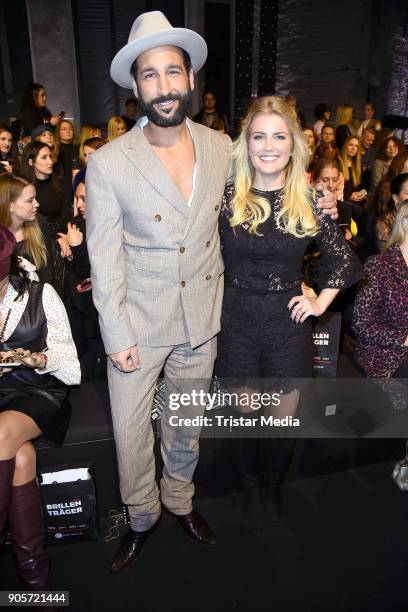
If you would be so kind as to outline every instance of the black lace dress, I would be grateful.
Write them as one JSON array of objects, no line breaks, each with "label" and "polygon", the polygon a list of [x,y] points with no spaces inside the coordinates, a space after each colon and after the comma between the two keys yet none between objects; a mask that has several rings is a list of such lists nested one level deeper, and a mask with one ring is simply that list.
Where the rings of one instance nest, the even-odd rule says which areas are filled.
[{"label": "black lace dress", "polygon": [[266,192],[255,191],[269,200],[272,210],[271,217],[257,230],[262,236],[249,234],[250,219],[239,227],[231,228],[229,224],[231,201],[234,193],[233,186],[226,186],[220,218],[220,232],[222,249],[225,265],[225,288],[222,312],[221,331],[218,337],[218,356],[216,364],[216,374],[222,378],[246,379],[263,378],[309,378],[312,373],[312,321],[310,316],[302,325],[291,320],[288,304],[291,298],[302,294],[301,285],[303,256],[310,243],[315,240],[321,253],[319,273],[319,287],[343,289],[357,282],[361,276],[361,266],[344,239],[336,223],[312,203],[321,228],[316,237],[297,238],[279,229],[275,219],[281,207],[282,190]]}]

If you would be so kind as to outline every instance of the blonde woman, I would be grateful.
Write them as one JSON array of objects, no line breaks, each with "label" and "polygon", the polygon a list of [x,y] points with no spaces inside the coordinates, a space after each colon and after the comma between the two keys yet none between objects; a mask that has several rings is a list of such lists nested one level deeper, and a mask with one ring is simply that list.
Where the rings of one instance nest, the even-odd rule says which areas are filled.
[{"label": "blonde woman", "polygon": [[109,119],[108,126],[108,140],[109,142],[124,134],[127,130],[126,125],[122,118],[118,116],[114,116]]},{"label": "blonde woman", "polygon": [[362,172],[361,155],[358,137],[350,136],[345,141],[339,155],[339,160],[342,173],[344,177],[344,201],[353,201],[363,203],[365,202],[367,194],[365,190],[362,190]]},{"label": "blonde woman", "polygon": [[335,133],[336,145],[340,151],[343,146],[346,139],[350,136],[355,134],[354,113],[354,109],[352,105],[346,104],[342,104],[337,107],[335,126],[336,130]]},{"label": "blonde woman", "polygon": [[356,334],[355,357],[369,378],[408,378],[408,194],[406,199],[399,207],[385,251],[369,259],[364,266],[365,278],[357,297],[354,308],[353,326]]},{"label": "blonde woman", "polygon": [[52,284],[53,278],[52,255],[52,236],[46,219],[38,213],[39,204],[36,199],[36,191],[34,185],[24,178],[8,174],[0,176],[0,223],[12,231],[16,240],[16,254],[22,257],[33,265],[40,281]]},{"label": "blonde woman", "polygon": [[[308,184],[305,171],[309,158],[308,148],[293,109],[278,96],[258,98],[250,107],[246,126],[233,146],[232,155],[236,167],[235,184],[226,187],[220,219],[220,233],[225,265],[225,287],[216,371],[220,378],[237,380],[238,389],[258,388],[255,379],[279,379],[277,391],[281,392],[279,406],[264,408],[267,414],[279,417],[295,414],[299,397],[297,382],[284,379],[309,378],[312,373],[312,317],[322,315],[340,290],[356,282],[360,275],[359,264],[344,239],[338,226],[317,207],[317,197]],[[278,513],[276,495],[290,452],[290,441],[260,440],[260,450],[253,452],[262,458],[258,473],[269,515]],[[322,256],[320,278],[322,290],[316,298],[305,297],[301,290],[303,256],[312,239],[316,241]],[[242,469],[245,488],[251,489],[247,470]],[[248,457],[248,441],[236,455]],[[264,380],[261,387],[271,393],[268,381]],[[240,411],[249,410],[242,406],[235,406]]]}]

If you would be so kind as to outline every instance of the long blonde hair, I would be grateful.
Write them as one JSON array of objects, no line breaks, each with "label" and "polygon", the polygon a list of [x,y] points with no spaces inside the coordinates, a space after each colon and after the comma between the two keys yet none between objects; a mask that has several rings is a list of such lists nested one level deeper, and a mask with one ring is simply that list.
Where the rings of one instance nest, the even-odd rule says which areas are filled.
[{"label": "long blonde hair", "polygon": [[117,127],[120,125],[124,126],[126,131],[126,125],[124,121],[121,117],[117,116],[114,116],[109,119],[108,124],[108,141],[110,142],[118,137],[116,131]]},{"label": "long blonde hair", "polygon": [[255,117],[262,114],[274,114],[282,117],[287,125],[293,145],[291,156],[285,170],[285,183],[283,189],[281,209],[277,216],[277,224],[280,229],[298,238],[316,235],[320,227],[312,207],[312,192],[307,180],[305,171],[309,161],[309,152],[294,109],[280,97],[276,96],[259,97],[252,102],[247,114],[245,126],[239,137],[232,145],[232,157],[235,162],[236,173],[235,178],[235,193],[231,203],[232,215],[230,222],[231,227],[235,227],[251,217],[251,225],[248,231],[253,234],[258,234],[257,227],[271,216],[271,206],[267,199],[251,191],[255,174],[249,155],[248,146],[252,123]]},{"label": "long blonde hair", "polygon": [[[361,171],[362,173],[361,165],[361,155],[359,138],[356,136],[349,136],[345,141],[339,155],[339,159],[341,168],[345,181],[351,181],[354,187],[358,187],[361,183]],[[352,159],[352,165],[350,169],[347,163],[348,159],[347,148],[347,144],[353,139],[357,140],[358,144],[357,151],[356,155]]]},{"label": "long blonde hair", "polygon": [[354,109],[352,105],[346,104],[342,104],[337,107],[335,125],[336,129],[340,125],[345,125],[352,126],[353,122],[353,113]]},{"label": "long blonde hair", "polygon": [[[32,185],[29,181],[22,177],[18,177],[9,173],[5,173],[0,176],[0,223],[11,229],[12,221],[10,209],[10,203],[18,199],[25,187]],[[47,265],[47,251],[44,240],[44,237],[37,220],[32,221],[25,221],[23,225],[23,230],[25,250],[27,254],[31,256],[37,271],[43,268]]]},{"label": "long blonde hair", "polygon": [[[80,143],[79,156],[82,163],[84,164],[84,153],[83,149],[85,141],[91,138],[102,138],[102,131],[99,127],[88,124],[84,124],[81,128],[80,135]],[[99,135],[94,134],[98,130]]]},{"label": "long blonde hair", "polygon": [[[394,219],[390,235],[386,244],[386,249],[395,244],[399,245],[403,243],[405,236],[408,232],[408,202],[401,205]],[[403,224],[404,219],[407,221],[407,229],[404,229]]]}]

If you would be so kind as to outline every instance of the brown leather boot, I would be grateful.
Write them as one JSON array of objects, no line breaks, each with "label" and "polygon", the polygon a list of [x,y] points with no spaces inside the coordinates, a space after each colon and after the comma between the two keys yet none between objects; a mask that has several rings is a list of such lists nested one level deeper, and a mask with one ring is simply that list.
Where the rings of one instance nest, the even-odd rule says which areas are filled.
[{"label": "brown leather boot", "polygon": [[5,535],[5,526],[8,516],[13,476],[15,467],[15,458],[5,460],[0,460],[0,549],[4,541]]},{"label": "brown leather boot", "polygon": [[26,484],[12,487],[9,511],[9,524],[13,551],[18,565],[18,575],[30,590],[49,590],[49,559],[44,547],[45,537],[41,501],[37,482],[36,478]]}]

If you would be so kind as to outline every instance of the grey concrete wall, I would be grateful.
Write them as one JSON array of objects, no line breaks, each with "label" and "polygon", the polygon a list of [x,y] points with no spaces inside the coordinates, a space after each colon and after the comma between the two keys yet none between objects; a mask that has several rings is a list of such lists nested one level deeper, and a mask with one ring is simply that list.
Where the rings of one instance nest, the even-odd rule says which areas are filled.
[{"label": "grey concrete wall", "polygon": [[76,126],[80,125],[78,92],[75,49],[71,7],[71,0],[26,0],[29,25],[34,80],[44,85],[47,95],[47,106],[53,114],[58,114],[61,110],[65,110],[65,116],[74,118]]},{"label": "grey concrete wall", "polygon": [[300,108],[305,114],[309,124],[315,121],[313,109],[318,102],[327,102],[334,110],[338,104],[349,103],[356,107],[358,116],[361,111],[361,107],[366,98],[368,83],[371,23],[371,0],[279,0],[276,93],[285,95],[289,91],[293,91],[298,95]]}]

